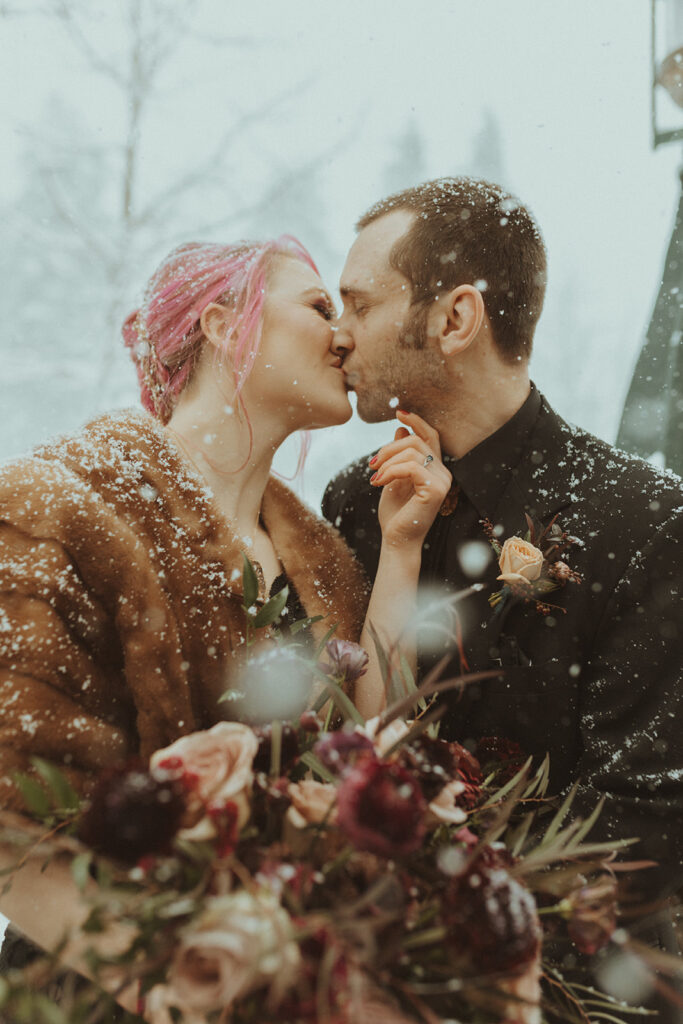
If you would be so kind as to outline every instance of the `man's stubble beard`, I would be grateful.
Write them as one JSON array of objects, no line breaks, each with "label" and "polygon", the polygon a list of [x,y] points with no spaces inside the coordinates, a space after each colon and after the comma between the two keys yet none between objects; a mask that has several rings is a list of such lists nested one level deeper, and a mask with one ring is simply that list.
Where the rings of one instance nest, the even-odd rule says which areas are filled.
[{"label": "man's stubble beard", "polygon": [[410,315],[397,336],[390,356],[376,367],[374,380],[371,385],[357,392],[357,412],[361,419],[369,423],[383,422],[394,418],[397,408],[428,417],[431,398],[448,387],[441,353],[436,343],[430,341],[427,335],[428,308],[417,308]]}]

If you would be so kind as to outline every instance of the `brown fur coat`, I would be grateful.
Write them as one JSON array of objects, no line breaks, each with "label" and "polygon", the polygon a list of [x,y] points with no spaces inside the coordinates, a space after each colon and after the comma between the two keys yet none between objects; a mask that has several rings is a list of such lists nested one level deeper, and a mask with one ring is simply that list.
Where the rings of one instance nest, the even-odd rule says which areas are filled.
[{"label": "brown fur coat", "polygon": [[[228,687],[234,652],[244,637],[241,591],[242,545],[214,506],[210,492],[188,468],[161,428],[146,413],[129,412],[96,420],[78,434],[37,449],[32,456],[0,467],[0,807],[22,807],[11,772],[27,768],[31,754],[61,763],[79,789],[101,766],[136,752],[146,756],[185,733],[210,726],[223,716],[216,699]],[[337,636],[358,640],[368,597],[363,575],[337,532],[310,512],[284,485],[272,477],[263,500],[262,516],[286,573],[298,591],[307,614],[328,617],[314,629],[324,633],[331,623],[339,623]]]}]

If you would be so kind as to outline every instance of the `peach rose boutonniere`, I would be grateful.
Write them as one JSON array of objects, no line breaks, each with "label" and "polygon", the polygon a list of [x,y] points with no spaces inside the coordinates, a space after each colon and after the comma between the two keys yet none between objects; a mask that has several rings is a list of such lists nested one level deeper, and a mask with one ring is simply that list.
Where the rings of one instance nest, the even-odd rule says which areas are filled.
[{"label": "peach rose boutonniere", "polygon": [[566,612],[561,606],[549,604],[544,598],[548,593],[571,582],[580,583],[582,577],[563,560],[564,553],[579,541],[570,536],[557,525],[556,518],[542,531],[538,530],[531,518],[527,516],[528,531],[526,537],[514,536],[507,538],[501,546],[495,537],[492,524],[486,520],[484,528],[498,558],[500,572],[497,579],[503,583],[502,588],[489,596],[489,604],[499,612],[510,600],[515,599],[532,603],[541,614],[547,615],[552,610]]},{"label": "peach rose boutonniere", "polygon": [[500,553],[499,562],[501,573],[497,578],[507,583],[515,581],[532,582],[539,578],[542,571],[544,559],[543,553],[530,542],[515,536],[505,541]]}]

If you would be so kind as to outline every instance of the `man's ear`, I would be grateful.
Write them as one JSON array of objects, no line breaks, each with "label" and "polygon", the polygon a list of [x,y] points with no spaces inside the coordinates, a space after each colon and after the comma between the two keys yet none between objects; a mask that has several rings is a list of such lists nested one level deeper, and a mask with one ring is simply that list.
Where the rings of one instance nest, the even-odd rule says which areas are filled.
[{"label": "man's ear", "polygon": [[226,307],[216,303],[210,303],[204,309],[200,317],[200,326],[207,341],[218,349],[224,349],[230,320],[233,314]]},{"label": "man's ear", "polygon": [[472,343],[478,334],[485,320],[486,312],[481,292],[474,286],[465,284],[457,287],[439,298],[435,311],[436,316],[432,329],[429,333],[436,337],[442,352],[446,356],[457,355],[466,350]]}]

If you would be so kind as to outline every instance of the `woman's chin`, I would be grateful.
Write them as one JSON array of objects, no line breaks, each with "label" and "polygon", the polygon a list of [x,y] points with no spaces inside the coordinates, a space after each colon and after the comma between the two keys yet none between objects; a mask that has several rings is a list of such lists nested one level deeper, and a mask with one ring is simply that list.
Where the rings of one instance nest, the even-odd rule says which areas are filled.
[{"label": "woman's chin", "polygon": [[344,401],[336,401],[323,408],[316,409],[310,421],[303,429],[320,429],[340,425],[349,421],[353,414],[353,409],[349,400],[346,396]]}]

